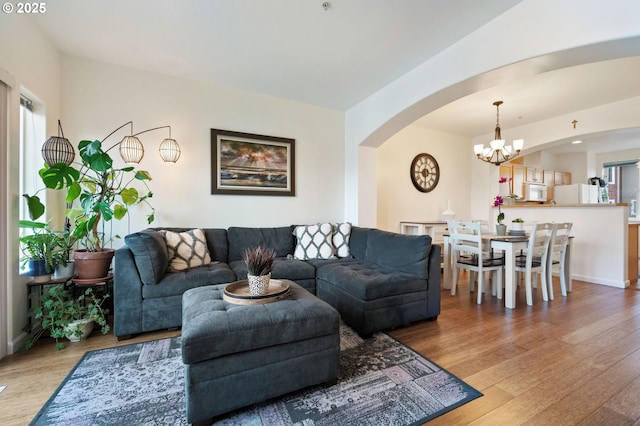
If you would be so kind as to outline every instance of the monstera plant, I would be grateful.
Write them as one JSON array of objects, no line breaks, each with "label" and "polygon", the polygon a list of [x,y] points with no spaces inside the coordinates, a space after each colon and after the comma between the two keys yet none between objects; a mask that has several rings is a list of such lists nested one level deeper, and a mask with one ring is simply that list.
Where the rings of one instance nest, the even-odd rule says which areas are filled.
[{"label": "monstera plant", "polygon": [[[74,258],[79,277],[88,279],[106,277],[115,250],[105,248],[106,235],[100,232],[100,224],[114,219],[119,220],[125,217],[132,206],[144,203],[150,210],[146,220],[151,224],[154,219],[154,210],[148,201],[153,195],[146,182],[152,179],[147,171],[137,170],[133,167],[114,168],[112,157],[108,153],[115,145],[107,150],[103,150],[101,141],[82,140],[78,146],[82,165],[78,168],[60,162],[51,166],[46,165],[38,172],[46,188],[55,190],[66,191],[65,199],[70,207],[64,212],[72,225],[70,236],[84,249],[74,251]],[[44,206],[36,194],[31,196],[25,195],[33,221],[44,212]],[[104,263],[97,272],[87,272],[84,261],[88,257],[91,264]],[[137,181],[144,183],[146,190],[143,194],[131,184]],[[96,256],[103,260],[99,261],[93,260]]]}]

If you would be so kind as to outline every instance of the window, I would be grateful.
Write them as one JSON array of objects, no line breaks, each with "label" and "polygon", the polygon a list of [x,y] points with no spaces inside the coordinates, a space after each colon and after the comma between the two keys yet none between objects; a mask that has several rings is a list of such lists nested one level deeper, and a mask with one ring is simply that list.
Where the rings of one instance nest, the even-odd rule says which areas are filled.
[{"label": "window", "polygon": [[[38,170],[42,168],[43,162],[40,152],[41,141],[44,134],[44,118],[43,114],[37,114],[38,106],[26,96],[21,95],[20,100],[20,155],[19,192],[20,196],[19,211],[20,219],[30,219],[27,208],[26,202],[21,194],[34,194],[37,190],[41,188]],[[37,194],[45,204],[45,192],[43,191]],[[44,218],[39,218],[39,220],[44,220]],[[21,234],[26,231],[21,230]]]},{"label": "window", "polygon": [[604,164],[603,173],[604,178],[607,183],[606,191],[610,202],[628,203],[630,207],[629,212],[629,217],[636,217],[638,213],[637,210],[637,201],[639,193],[640,181],[640,173],[637,165],[638,159],[620,162]]}]

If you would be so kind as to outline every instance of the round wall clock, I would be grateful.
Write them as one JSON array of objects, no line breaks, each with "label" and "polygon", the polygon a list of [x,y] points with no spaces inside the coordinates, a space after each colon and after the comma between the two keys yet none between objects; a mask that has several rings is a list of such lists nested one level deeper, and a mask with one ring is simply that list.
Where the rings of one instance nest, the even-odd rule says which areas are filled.
[{"label": "round wall clock", "polygon": [[421,192],[430,192],[437,186],[440,176],[440,172],[438,164],[434,157],[429,154],[421,153],[416,156],[411,163],[410,174],[413,185]]}]

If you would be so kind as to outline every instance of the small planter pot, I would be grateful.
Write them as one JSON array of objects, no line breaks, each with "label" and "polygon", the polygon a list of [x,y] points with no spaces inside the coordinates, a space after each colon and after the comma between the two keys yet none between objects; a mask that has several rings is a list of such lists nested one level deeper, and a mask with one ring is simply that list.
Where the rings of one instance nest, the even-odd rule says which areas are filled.
[{"label": "small planter pot", "polygon": [[268,293],[271,274],[258,276],[248,275],[249,290],[251,295],[264,295]]},{"label": "small planter pot", "polygon": [[51,280],[51,272],[47,268],[45,259],[29,259],[28,263],[29,267],[28,275],[32,276],[34,282],[46,282]]},{"label": "small planter pot", "polygon": [[[81,319],[68,324],[64,329],[65,335],[69,341],[74,342],[78,342],[87,338],[92,333],[94,326],[94,320]],[[75,332],[80,329],[80,333]]]},{"label": "small planter pot", "polygon": [[512,230],[517,231],[522,231],[523,229],[523,222],[512,222]]},{"label": "small planter pot", "polygon": [[499,236],[505,236],[506,234],[506,225],[502,224],[497,224],[496,227],[496,234]]},{"label": "small planter pot", "polygon": [[68,262],[66,266],[60,265],[57,266],[54,272],[54,277],[55,279],[59,279],[70,278],[74,276],[75,272],[75,262],[70,260]]}]

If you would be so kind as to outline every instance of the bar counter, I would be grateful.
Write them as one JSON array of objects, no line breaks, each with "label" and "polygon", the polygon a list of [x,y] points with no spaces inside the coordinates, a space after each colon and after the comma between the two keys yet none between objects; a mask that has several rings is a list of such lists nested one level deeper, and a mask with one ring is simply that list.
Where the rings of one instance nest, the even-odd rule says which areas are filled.
[{"label": "bar counter", "polygon": [[[572,222],[573,247],[572,266],[574,279],[621,288],[627,288],[630,284],[629,267],[629,205],[625,203],[610,204],[606,203],[596,204],[552,204],[517,203],[500,206],[505,216],[504,224],[510,229],[512,220],[518,217],[524,219],[525,223],[542,222]],[[491,217],[495,218],[497,208],[493,208]],[[635,276],[630,279],[635,280]]]}]

